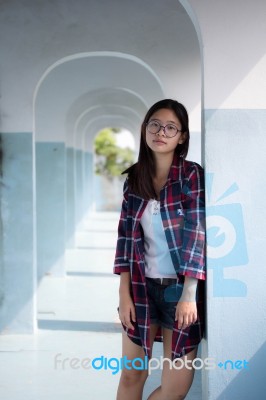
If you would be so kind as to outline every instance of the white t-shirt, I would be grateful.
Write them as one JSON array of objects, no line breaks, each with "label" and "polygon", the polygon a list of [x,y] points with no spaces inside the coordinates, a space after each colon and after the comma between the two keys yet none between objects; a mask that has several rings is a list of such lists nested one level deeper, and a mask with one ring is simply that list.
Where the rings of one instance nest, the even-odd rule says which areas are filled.
[{"label": "white t-shirt", "polygon": [[145,276],[152,278],[177,278],[170,254],[169,248],[166,239],[160,212],[160,201],[154,200],[150,200],[145,209],[140,222],[142,226],[144,233],[145,262]]}]

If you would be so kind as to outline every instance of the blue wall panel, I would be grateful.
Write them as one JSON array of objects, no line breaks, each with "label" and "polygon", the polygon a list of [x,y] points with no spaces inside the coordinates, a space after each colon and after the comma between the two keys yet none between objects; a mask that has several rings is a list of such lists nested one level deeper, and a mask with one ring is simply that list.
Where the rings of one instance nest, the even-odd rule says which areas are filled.
[{"label": "blue wall panel", "polygon": [[83,205],[84,213],[86,213],[91,210],[93,203],[93,193],[94,189],[93,184],[93,154],[88,152],[84,153],[84,172],[83,189],[84,187],[83,196]]},{"label": "blue wall panel", "polygon": [[83,151],[81,150],[75,149],[75,210],[76,226],[78,226],[80,222],[81,223],[83,215]]},{"label": "blue wall panel", "polygon": [[75,180],[74,165],[74,148],[67,148],[66,151],[66,248],[73,248],[75,245],[75,240],[74,236],[75,230],[75,195],[74,184]]},{"label": "blue wall panel", "polygon": [[64,275],[65,230],[65,206],[66,176],[65,147],[64,143],[36,143],[36,179],[37,183],[36,187],[37,193],[37,258],[38,274],[39,278],[48,273],[59,276]]},{"label": "blue wall panel", "polygon": [[0,306],[0,331],[3,333],[21,332],[30,333],[34,328],[34,298],[35,278],[33,262],[33,158],[32,137],[32,133],[1,133],[3,157],[2,168],[2,176],[0,188],[1,192],[1,220],[2,232],[1,243],[2,251],[1,274],[0,274],[4,291],[2,295]]}]

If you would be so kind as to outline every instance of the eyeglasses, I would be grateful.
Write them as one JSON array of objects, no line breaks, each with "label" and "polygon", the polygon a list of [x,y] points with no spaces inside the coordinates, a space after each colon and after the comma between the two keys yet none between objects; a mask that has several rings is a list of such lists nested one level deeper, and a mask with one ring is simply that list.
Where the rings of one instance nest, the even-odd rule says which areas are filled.
[{"label": "eyeglasses", "polygon": [[156,134],[160,132],[161,128],[163,128],[164,133],[167,138],[171,138],[177,135],[178,132],[182,132],[182,130],[179,130],[176,126],[172,124],[168,124],[165,126],[160,125],[160,123],[156,121],[151,121],[146,124],[148,132],[152,134]]}]

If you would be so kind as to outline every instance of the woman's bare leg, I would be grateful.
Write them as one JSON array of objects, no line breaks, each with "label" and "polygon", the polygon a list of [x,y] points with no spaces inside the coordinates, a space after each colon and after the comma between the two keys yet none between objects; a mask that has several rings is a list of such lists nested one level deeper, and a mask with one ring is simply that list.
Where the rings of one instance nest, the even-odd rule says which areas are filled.
[{"label": "woman's bare leg", "polygon": [[[116,400],[141,400],[142,398],[143,388],[148,375],[148,370],[123,369],[121,373],[117,394]],[[132,360],[136,358],[144,359],[145,355],[144,351],[142,347],[137,345],[130,340],[124,331],[122,333],[122,357],[126,356],[128,360]],[[150,328],[151,336],[151,348],[152,348],[154,340],[158,327],[159,326],[151,324]]]},{"label": "woman's bare leg", "polygon": [[[164,362],[163,366],[161,386],[158,387],[148,398],[148,400],[184,400],[190,388],[193,381],[194,373],[194,369],[189,369],[185,366],[179,369],[170,369],[169,362]],[[172,334],[172,330],[167,329],[163,328],[164,342],[164,358],[169,358],[171,361]],[[195,349],[186,355],[187,360],[193,360],[197,355],[197,349]],[[181,364],[177,362],[177,367]]]}]

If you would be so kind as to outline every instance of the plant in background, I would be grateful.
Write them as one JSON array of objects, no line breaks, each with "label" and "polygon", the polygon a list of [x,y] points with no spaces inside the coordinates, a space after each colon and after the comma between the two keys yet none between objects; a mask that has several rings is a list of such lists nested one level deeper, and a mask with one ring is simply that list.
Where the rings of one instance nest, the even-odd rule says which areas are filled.
[{"label": "plant in background", "polygon": [[111,180],[115,177],[119,177],[123,171],[133,164],[134,160],[134,154],[133,150],[128,147],[123,148],[117,145],[117,143],[115,135],[121,131],[115,128],[105,128],[99,132],[95,139],[94,143],[94,147],[96,155],[96,159],[95,172],[96,174],[105,176],[107,179]]}]

